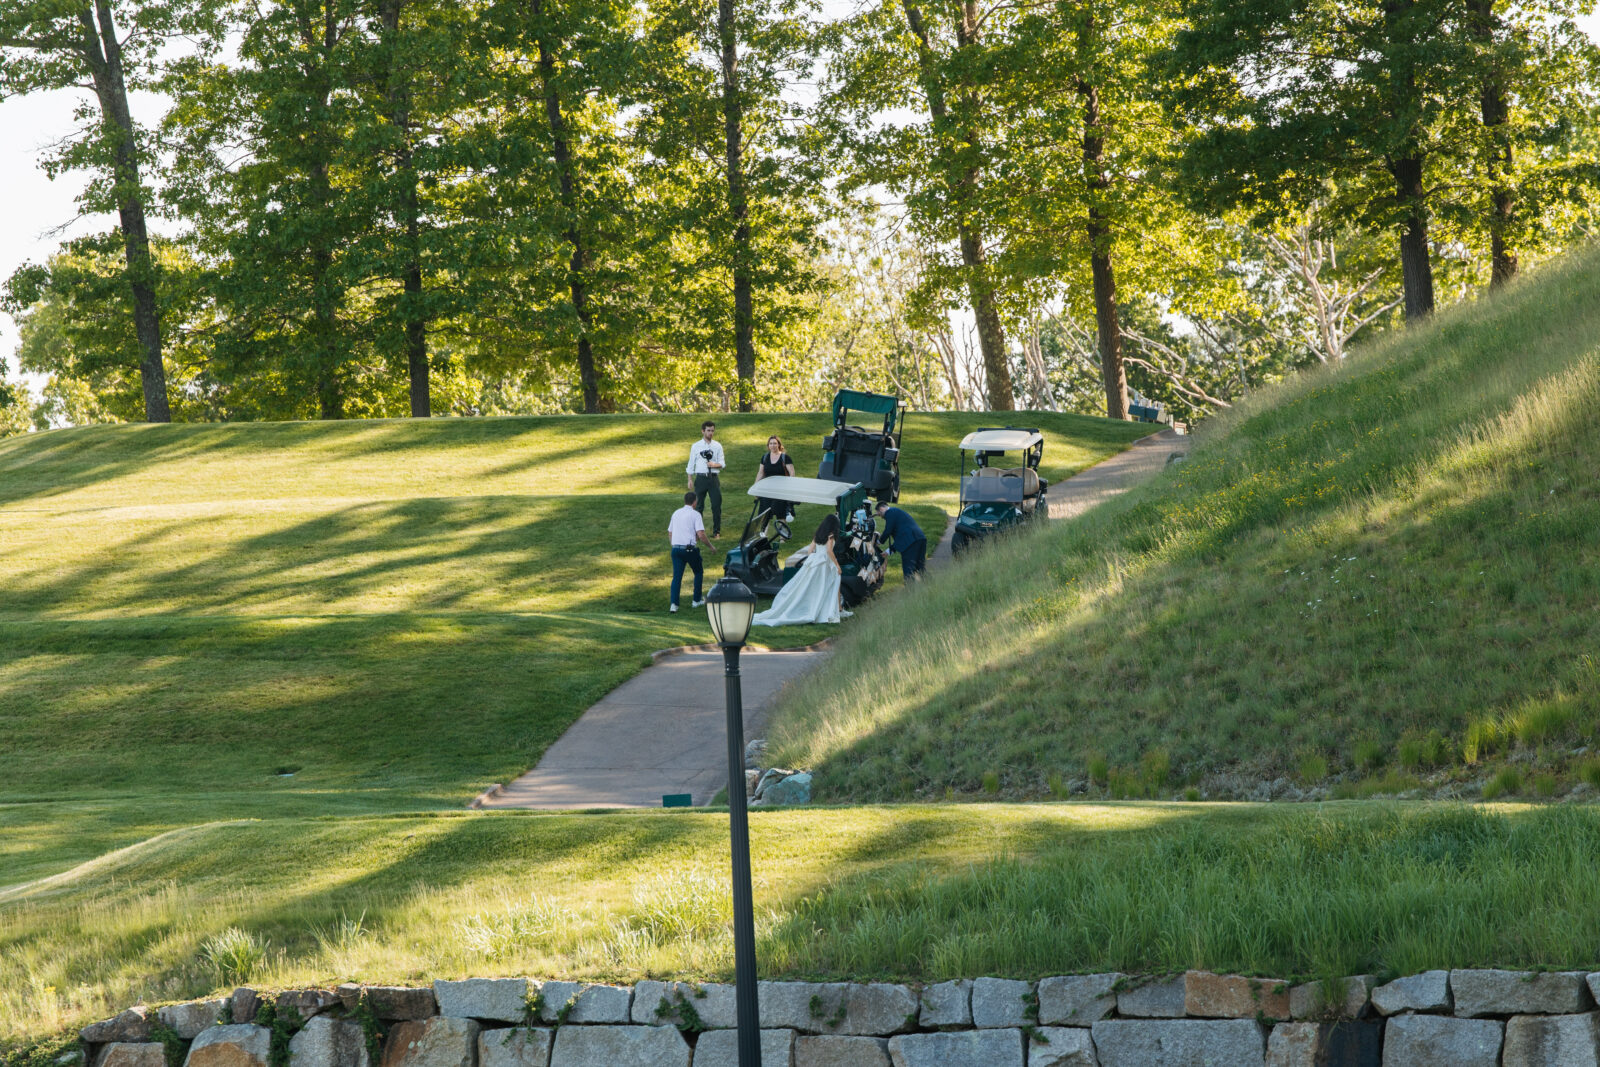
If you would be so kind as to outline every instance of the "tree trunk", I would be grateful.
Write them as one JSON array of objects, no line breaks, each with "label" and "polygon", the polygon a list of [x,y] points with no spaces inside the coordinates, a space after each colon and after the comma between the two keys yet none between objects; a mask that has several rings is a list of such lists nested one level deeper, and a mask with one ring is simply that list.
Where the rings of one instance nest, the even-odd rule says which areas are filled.
[{"label": "tree trunk", "polygon": [[734,289],[735,356],[738,381],[738,411],[753,411],[755,381],[755,353],[753,341],[753,261],[742,155],[742,102],[740,98],[734,0],[718,0],[718,30],[721,49],[722,84],[729,213],[735,225],[732,266]]},{"label": "tree trunk", "polygon": [[1519,267],[1517,254],[1510,244],[1510,236],[1514,221],[1515,197],[1508,183],[1513,163],[1513,149],[1507,130],[1509,113],[1504,86],[1504,76],[1497,57],[1492,54],[1497,45],[1499,22],[1494,10],[1494,0],[1472,0],[1471,23],[1474,35],[1492,58],[1480,84],[1480,107],[1483,126],[1488,139],[1486,169],[1490,209],[1488,224],[1491,247],[1491,289],[1498,288],[1516,276]]},{"label": "tree trunk", "polygon": [[97,0],[92,11],[86,2],[77,13],[83,30],[82,52],[89,66],[107,136],[112,141],[114,186],[123,237],[126,269],[133,299],[135,332],[140,352],[140,371],[147,422],[168,423],[171,419],[163,360],[159,310],[155,290],[155,265],[151,255],[141,189],[135,137],[127,95],[120,43],[117,37],[110,0]]},{"label": "tree trunk", "polygon": [[1428,227],[1423,180],[1423,160],[1420,156],[1395,161],[1391,168],[1397,183],[1397,197],[1408,208],[1400,238],[1400,253],[1405,299],[1405,319],[1408,324],[1414,324],[1427,318],[1434,311],[1434,290],[1428,236]]},{"label": "tree trunk", "polygon": [[402,306],[405,334],[411,417],[426,418],[431,416],[431,397],[420,246],[420,205],[411,140],[409,71],[404,70],[397,57],[401,16],[405,0],[383,0],[381,18],[389,44],[389,82],[386,94],[390,108],[390,116],[399,138],[395,162],[401,182],[399,212],[404,229],[405,259],[401,271],[404,297]]},{"label": "tree trunk", "polygon": [[[999,411],[1013,411],[1015,402],[1003,328],[987,270],[983,228],[972,216],[971,205],[978,178],[974,168],[962,164],[949,147],[950,124],[943,85],[920,7],[911,0],[901,0],[908,24],[918,42],[919,70],[942,163],[945,180],[956,217],[960,249],[966,270],[969,302],[976,321],[980,350],[984,362],[989,409]],[[963,49],[977,40],[977,17],[975,4],[966,0],[957,45]],[[966,143],[976,145],[977,131],[968,129],[962,135]]]},{"label": "tree trunk", "polygon": [[[312,230],[310,256],[313,268],[311,287],[315,362],[314,377],[319,419],[336,420],[346,418],[338,315],[344,292],[334,276],[335,258],[332,238],[328,236],[328,214],[334,201],[330,178],[330,152],[324,135],[314,120],[305,142],[320,154],[307,168],[313,208],[322,222]],[[337,20],[330,0],[323,0],[321,32],[304,17],[300,28],[305,45],[317,54],[307,70],[310,94],[316,105],[317,117],[325,119],[332,94],[327,68],[338,39]]]},{"label": "tree trunk", "polygon": [[1111,248],[1112,235],[1100,204],[1109,184],[1105,171],[1105,150],[1097,85],[1082,78],[1076,86],[1085,108],[1083,147],[1085,182],[1089,202],[1086,232],[1089,244],[1098,336],[1107,414],[1112,419],[1126,420],[1129,415],[1127,384],[1122,352],[1122,336],[1116,301],[1116,284]]}]

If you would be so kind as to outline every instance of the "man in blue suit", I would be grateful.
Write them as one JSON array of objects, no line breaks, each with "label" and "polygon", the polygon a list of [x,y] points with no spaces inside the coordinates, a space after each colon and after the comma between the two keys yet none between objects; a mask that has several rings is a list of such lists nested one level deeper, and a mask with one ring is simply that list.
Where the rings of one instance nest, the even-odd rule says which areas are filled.
[{"label": "man in blue suit", "polygon": [[880,501],[875,512],[884,522],[882,537],[888,543],[891,552],[898,552],[901,556],[903,575],[907,581],[922,575],[926,564],[926,535],[908,512]]}]

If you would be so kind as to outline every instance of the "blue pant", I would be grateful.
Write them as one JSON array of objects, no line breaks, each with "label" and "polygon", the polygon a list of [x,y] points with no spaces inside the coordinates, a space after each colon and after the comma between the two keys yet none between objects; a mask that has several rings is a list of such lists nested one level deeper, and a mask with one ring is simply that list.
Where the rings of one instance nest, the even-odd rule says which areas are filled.
[{"label": "blue pant", "polygon": [[925,539],[920,539],[904,547],[900,551],[903,575],[907,580],[915,574],[920,574],[925,570],[927,545]]},{"label": "blue pant", "polygon": [[679,605],[682,578],[686,566],[691,570],[694,576],[693,597],[695,601],[702,599],[703,569],[701,554],[698,545],[684,546],[674,546],[671,551],[673,569],[670,592],[670,603],[674,606]]}]

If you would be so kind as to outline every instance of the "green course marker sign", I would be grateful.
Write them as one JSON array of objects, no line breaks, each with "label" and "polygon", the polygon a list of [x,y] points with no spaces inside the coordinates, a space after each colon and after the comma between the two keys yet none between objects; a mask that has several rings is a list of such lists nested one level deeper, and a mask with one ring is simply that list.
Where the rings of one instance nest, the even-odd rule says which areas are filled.
[{"label": "green course marker sign", "polygon": [[667,794],[662,796],[662,806],[666,808],[679,807],[688,807],[692,806],[692,795],[687,793],[679,794]]}]

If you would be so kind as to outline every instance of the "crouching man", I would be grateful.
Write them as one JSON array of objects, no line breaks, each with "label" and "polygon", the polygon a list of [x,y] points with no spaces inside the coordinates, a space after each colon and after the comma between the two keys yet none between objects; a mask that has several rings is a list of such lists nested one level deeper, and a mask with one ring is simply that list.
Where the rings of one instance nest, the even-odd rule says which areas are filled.
[{"label": "crouching man", "polygon": [[907,581],[921,577],[925,571],[927,546],[925,534],[909,513],[885,502],[879,502],[875,512],[883,521],[882,539],[888,544],[890,552],[898,552],[901,557],[903,575]]}]

